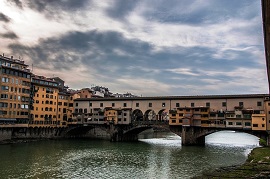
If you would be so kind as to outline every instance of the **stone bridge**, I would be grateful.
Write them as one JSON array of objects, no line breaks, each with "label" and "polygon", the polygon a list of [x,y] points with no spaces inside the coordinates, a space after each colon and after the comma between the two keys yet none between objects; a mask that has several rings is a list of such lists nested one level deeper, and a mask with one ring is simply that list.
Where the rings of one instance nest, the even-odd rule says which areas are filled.
[{"label": "stone bridge", "polygon": [[114,125],[113,123],[107,124],[82,124],[77,126],[69,127],[66,131],[66,137],[85,137],[88,131],[95,128],[99,128],[108,134],[110,141],[116,142],[119,141],[138,141],[138,134],[148,129],[154,128],[155,129],[161,129],[172,132],[181,137],[182,145],[205,145],[205,138],[206,136],[215,132],[227,130],[231,130],[235,131],[248,133],[268,141],[268,145],[270,146],[269,142],[270,134],[266,131],[254,131],[241,128],[217,127],[209,127],[187,126],[171,126],[166,122],[157,122],[150,121],[146,122],[135,123],[128,125]]}]

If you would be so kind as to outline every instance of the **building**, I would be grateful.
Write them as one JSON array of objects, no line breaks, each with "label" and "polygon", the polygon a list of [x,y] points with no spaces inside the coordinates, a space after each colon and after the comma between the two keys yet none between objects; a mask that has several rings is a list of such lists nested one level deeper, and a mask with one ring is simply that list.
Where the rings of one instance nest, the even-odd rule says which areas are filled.
[{"label": "building", "polygon": [[58,118],[58,96],[59,90],[58,83],[54,81],[43,76],[33,75],[32,76],[32,80],[33,100],[33,104],[31,110],[31,114],[29,126],[35,127],[36,126],[60,126],[61,122]]},{"label": "building", "polygon": [[[74,100],[75,108],[79,115],[89,114],[98,115],[99,121],[104,115],[99,115],[101,110],[103,112],[110,108],[113,109],[123,109],[127,108],[131,109],[131,122],[145,120],[149,121],[154,120],[167,120],[167,112],[169,112],[169,125],[188,125],[206,127],[221,127],[240,128],[258,130],[269,130],[265,122],[264,128],[260,127],[264,123],[258,123],[258,116],[259,114],[262,121],[264,115],[266,119],[270,114],[270,108],[269,95],[265,94],[242,94],[240,95],[216,95],[194,96],[189,96],[145,97],[112,98],[78,98]],[[255,121],[259,125],[252,125]],[[270,124],[270,120],[266,122]]]},{"label": "building", "polygon": [[112,123],[116,125],[122,125],[122,124],[126,125],[131,123],[131,109],[129,108],[105,108],[104,119],[104,121],[108,123]]},{"label": "building", "polygon": [[1,81],[0,96],[1,100],[0,105],[0,123],[22,123],[27,124],[28,122],[30,109],[29,106],[31,102],[31,96],[30,92],[31,82],[30,84],[31,77],[31,73],[26,64],[22,60],[14,59],[11,55],[11,58],[8,58],[3,55],[0,55],[0,71]]},{"label": "building", "polygon": [[73,97],[71,93],[65,92],[59,92],[58,97],[58,118],[61,122],[62,120],[62,125],[66,125],[69,123],[67,122],[72,122],[72,113],[74,112],[73,103]]},{"label": "building", "polygon": [[266,114],[252,114],[252,130],[266,130],[266,125],[267,121],[266,118]]},{"label": "building", "polygon": [[210,121],[210,116],[209,107],[179,107],[179,108],[172,110],[170,110],[169,116],[170,114],[169,125],[174,125],[193,126],[203,126],[201,127],[207,126],[212,123]]},{"label": "building", "polygon": [[35,127],[37,126],[41,127],[41,126],[45,127],[54,126],[67,126],[68,122],[72,122],[73,104],[73,97],[72,93],[68,92],[69,91],[63,89],[64,84],[60,85],[58,83],[62,81],[59,77],[57,82],[54,78],[47,78],[43,76],[32,75],[32,79],[33,99],[33,104],[31,110],[31,114],[29,126]]}]

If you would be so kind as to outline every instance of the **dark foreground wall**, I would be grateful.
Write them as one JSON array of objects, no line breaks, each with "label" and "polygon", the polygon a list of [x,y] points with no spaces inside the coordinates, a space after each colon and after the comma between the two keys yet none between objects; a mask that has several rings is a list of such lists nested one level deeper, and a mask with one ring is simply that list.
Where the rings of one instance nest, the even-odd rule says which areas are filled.
[{"label": "dark foreground wall", "polygon": [[4,128],[0,128],[0,143],[8,143],[11,141],[12,144],[15,140],[42,139],[53,139],[70,138],[74,138],[78,137],[83,138],[90,138],[97,139],[110,140],[111,138],[109,131],[103,128],[99,128],[97,127],[88,129],[85,133],[78,135],[79,134],[72,135],[69,134],[70,128],[66,127],[38,127],[40,128],[34,127],[36,128],[28,127],[13,127],[15,128],[9,127],[2,127]]},{"label": "dark foreground wall", "polygon": [[6,143],[11,140],[22,139],[52,139],[63,138],[65,133],[66,128],[60,127],[59,128],[55,127],[38,128],[34,128],[30,127],[31,128],[24,127],[10,128],[12,127],[8,127],[4,128],[0,128],[0,143]]}]

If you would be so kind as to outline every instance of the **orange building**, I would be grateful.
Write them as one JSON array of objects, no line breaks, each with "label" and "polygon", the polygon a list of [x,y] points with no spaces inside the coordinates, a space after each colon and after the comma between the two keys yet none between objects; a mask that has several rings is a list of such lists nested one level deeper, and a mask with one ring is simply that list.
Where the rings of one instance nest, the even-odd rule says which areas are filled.
[{"label": "orange building", "polygon": [[57,108],[58,98],[59,89],[58,88],[58,83],[45,77],[41,76],[33,75],[32,78],[32,87],[34,92],[33,99],[33,105],[31,111],[31,116],[29,126],[56,126],[60,125],[60,122],[57,117],[58,112]]},{"label": "orange building", "polygon": [[31,77],[31,73],[29,69],[28,70],[28,65],[24,64],[24,61],[13,59],[13,57],[9,58],[0,55],[0,75],[1,79],[0,98],[1,99],[0,104],[0,124],[15,123],[27,124],[29,116],[29,105],[31,101],[30,98],[30,89],[31,85],[30,81]]}]

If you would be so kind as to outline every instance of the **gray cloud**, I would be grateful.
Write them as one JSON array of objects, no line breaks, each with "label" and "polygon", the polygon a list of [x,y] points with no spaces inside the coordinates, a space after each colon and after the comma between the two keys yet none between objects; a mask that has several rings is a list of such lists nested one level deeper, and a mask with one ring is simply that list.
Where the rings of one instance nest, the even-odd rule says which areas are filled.
[{"label": "gray cloud", "polygon": [[[174,85],[179,84],[203,86],[216,81],[222,81],[222,84],[228,82],[235,80],[231,72],[236,71],[240,67],[248,69],[251,63],[255,68],[262,68],[259,64],[254,63],[254,56],[248,51],[237,51],[228,50],[224,52],[224,58],[216,59],[212,57],[216,49],[197,47],[181,47],[181,50],[176,48],[164,49],[164,51],[154,52],[151,45],[142,41],[127,39],[121,33],[112,31],[101,32],[99,31],[91,31],[85,32],[73,31],[56,38],[42,39],[38,45],[33,47],[29,47],[19,44],[15,44],[8,46],[13,50],[13,54],[21,56],[28,56],[32,61],[35,66],[52,71],[72,72],[77,67],[82,65],[89,70],[84,73],[89,75],[106,83],[110,84],[114,82],[119,83],[116,79],[129,78],[139,78],[147,80],[153,80],[168,85]],[[233,59],[225,59],[228,54],[235,54]],[[224,73],[217,73],[224,71],[231,75]],[[211,74],[206,72],[211,70]]]},{"label": "gray cloud", "polygon": [[260,7],[255,5],[258,2],[248,2],[244,0],[240,0],[231,2],[220,0],[209,0],[203,3],[198,0],[191,1],[187,0],[172,0],[168,1],[147,1],[145,6],[150,7],[148,11],[144,12],[144,15],[147,19],[159,21],[165,23],[182,23],[194,25],[199,24],[213,24],[215,23],[229,20],[233,18],[245,19],[247,18],[251,19],[257,16],[257,12],[260,11]]},{"label": "gray cloud", "polygon": [[141,1],[127,0],[114,0],[116,1],[111,1],[113,2],[111,6],[109,6],[107,10],[107,14],[111,17],[118,19],[124,19],[137,5]]},{"label": "gray cloud", "polygon": [[8,2],[9,2],[16,5],[18,7],[22,9],[23,7],[22,2],[19,0],[8,0]]},{"label": "gray cloud", "polygon": [[6,33],[0,34],[0,37],[11,39],[18,39],[18,36],[13,32],[10,32]]},{"label": "gray cloud", "polygon": [[4,14],[0,12],[0,21],[6,22],[10,22],[10,18]]},{"label": "gray cloud", "polygon": [[[79,77],[85,87],[90,80],[110,88],[121,89],[125,91],[133,91],[143,95],[145,90],[149,94],[152,90],[156,95],[171,94],[228,94],[235,90],[244,92],[256,91],[257,86],[263,86],[263,82],[266,78],[262,75],[255,77],[260,72],[264,73],[264,62],[258,62],[259,54],[263,52],[263,43],[250,41],[254,37],[259,39],[261,34],[260,27],[253,23],[245,30],[247,19],[258,18],[258,7],[252,2],[238,1],[230,3],[219,0],[208,0],[206,5],[198,1],[180,1],[176,0],[168,1],[159,0],[155,1],[132,1],[116,0],[95,6],[98,1],[48,0],[25,0],[23,6],[27,6],[51,18],[61,17],[65,20],[72,20],[74,13],[79,22],[88,22],[86,18],[95,17],[96,14],[100,15],[100,21],[105,20],[103,24],[114,23],[111,30],[88,30],[86,25],[81,31],[73,29],[79,29],[72,21],[68,21],[71,25],[72,29],[64,28],[67,33],[47,38],[40,39],[33,47],[18,43],[9,44],[12,55],[17,55],[29,60],[34,66],[47,72],[49,76],[55,72],[61,73],[64,77],[68,75],[76,79],[76,85]],[[224,34],[212,36],[211,30],[203,32],[198,30],[198,34],[209,35],[209,39],[204,42],[215,44],[207,46],[199,39],[196,44],[172,43],[166,46],[158,46],[153,35],[164,35],[164,40],[173,41],[194,38],[187,29],[187,36],[180,34],[185,32],[181,28],[204,27],[204,23],[208,27],[220,29],[232,28],[232,30],[224,30]],[[154,34],[146,26],[138,25],[143,28],[143,35],[138,34],[137,29],[123,26],[128,26],[127,22],[133,23],[132,19],[128,19],[130,13],[137,13],[134,17],[134,27],[136,27],[136,21],[145,23],[145,18],[149,20],[149,28],[157,28]],[[18,39],[15,33],[0,34],[3,38]],[[91,5],[99,8],[88,14],[83,15]],[[226,27],[220,22],[235,20],[233,25],[228,22]],[[173,28],[168,30],[168,34],[161,34],[166,32],[167,23]],[[98,29],[109,29],[100,27],[98,23],[94,22]],[[236,24],[244,19],[244,24]],[[253,84],[254,78],[259,85]],[[63,79],[67,82],[71,79]],[[232,43],[242,41],[243,43]],[[180,29],[179,34],[175,33]],[[144,41],[146,37],[148,42]]]},{"label": "gray cloud", "polygon": [[27,4],[28,4],[29,7],[40,12],[53,13],[60,13],[59,10],[69,11],[82,10],[85,6],[86,4],[90,3],[90,1],[82,0],[75,0],[77,1],[71,0],[28,0]]}]

